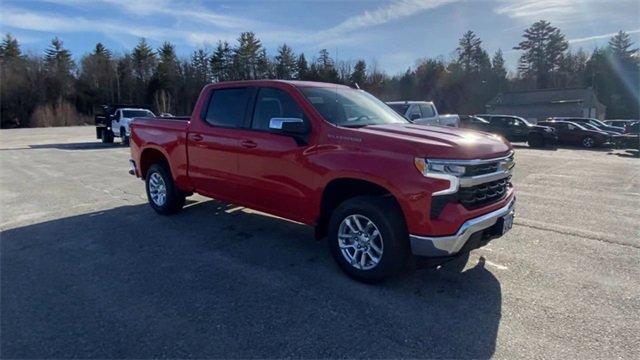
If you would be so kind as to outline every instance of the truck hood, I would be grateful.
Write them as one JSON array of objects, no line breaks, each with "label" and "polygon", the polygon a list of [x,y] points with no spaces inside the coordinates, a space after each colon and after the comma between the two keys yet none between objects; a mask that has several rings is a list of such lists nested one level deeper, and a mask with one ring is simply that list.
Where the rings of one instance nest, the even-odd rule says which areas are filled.
[{"label": "truck hood", "polygon": [[409,144],[415,151],[415,156],[422,156],[436,158],[459,159],[482,159],[493,158],[507,155],[512,149],[511,144],[503,138],[497,135],[466,129],[442,126],[434,126],[410,124],[388,124],[384,125],[372,125],[357,129],[367,140],[371,140],[372,147],[378,144],[383,144],[387,141]]}]

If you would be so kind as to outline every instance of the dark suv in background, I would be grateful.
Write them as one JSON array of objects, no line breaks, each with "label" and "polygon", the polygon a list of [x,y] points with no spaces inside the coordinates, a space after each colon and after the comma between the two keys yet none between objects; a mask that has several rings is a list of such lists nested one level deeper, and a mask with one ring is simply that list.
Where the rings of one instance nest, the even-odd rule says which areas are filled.
[{"label": "dark suv in background", "polygon": [[624,133],[624,128],[622,127],[612,126],[608,125],[601,121],[596,119],[590,118],[568,117],[551,117],[546,120],[549,121],[564,121],[576,123],[581,124],[585,123],[590,124],[596,127],[600,130],[607,132],[612,132],[618,134]]},{"label": "dark suv in background", "polygon": [[584,126],[574,122],[564,121],[555,121],[548,121],[539,123],[540,125],[552,127],[557,131],[558,138],[560,143],[569,144],[580,145],[586,148],[591,148],[604,145],[606,143],[611,142],[611,136],[605,132],[602,131],[589,129]]},{"label": "dark suv in background", "polygon": [[508,115],[499,115],[479,114],[481,115],[468,116],[461,120],[461,126],[482,131],[498,134],[513,142],[526,142],[532,147],[542,147],[556,144],[557,140],[557,136],[553,128],[549,127],[533,125],[526,120],[520,117]]}]

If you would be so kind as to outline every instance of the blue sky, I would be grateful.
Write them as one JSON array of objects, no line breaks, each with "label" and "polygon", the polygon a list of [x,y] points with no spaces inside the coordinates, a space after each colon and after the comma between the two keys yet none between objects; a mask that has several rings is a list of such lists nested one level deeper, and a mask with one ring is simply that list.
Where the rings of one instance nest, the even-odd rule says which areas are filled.
[{"label": "blue sky", "polygon": [[213,48],[218,40],[226,40],[233,44],[241,31],[255,31],[272,56],[279,45],[286,42],[298,52],[303,51],[310,60],[322,48],[328,49],[333,57],[342,60],[362,58],[391,74],[396,74],[415,64],[419,58],[440,56],[446,59],[453,58],[458,39],[466,30],[473,30],[482,38],[484,47],[491,53],[500,48],[504,51],[510,69],[515,70],[519,52],[510,49],[520,41],[522,31],[538,19],[546,19],[563,30],[573,49],[582,48],[588,51],[605,44],[610,36],[619,30],[628,31],[636,43],[640,43],[640,0],[414,0],[386,1],[287,1],[133,0],[0,0],[0,32],[9,32],[19,39],[25,51],[36,53],[44,51],[53,35],[60,37],[77,58],[92,49],[96,42],[104,42],[114,53],[122,53],[134,47],[140,37],[145,37],[155,48],[166,40],[176,44],[179,55],[187,57],[196,47]]}]

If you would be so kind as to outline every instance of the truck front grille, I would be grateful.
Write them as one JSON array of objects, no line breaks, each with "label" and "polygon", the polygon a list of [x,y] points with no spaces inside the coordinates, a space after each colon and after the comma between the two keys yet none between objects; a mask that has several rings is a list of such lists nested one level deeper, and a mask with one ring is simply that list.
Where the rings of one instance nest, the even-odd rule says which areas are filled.
[{"label": "truck front grille", "polygon": [[497,161],[492,163],[473,165],[467,166],[465,171],[464,176],[474,176],[487,174],[497,172],[499,164]]},{"label": "truck front grille", "polygon": [[458,200],[468,209],[473,209],[494,203],[502,199],[506,194],[509,186],[511,186],[510,177],[466,188],[460,188],[458,195]]}]

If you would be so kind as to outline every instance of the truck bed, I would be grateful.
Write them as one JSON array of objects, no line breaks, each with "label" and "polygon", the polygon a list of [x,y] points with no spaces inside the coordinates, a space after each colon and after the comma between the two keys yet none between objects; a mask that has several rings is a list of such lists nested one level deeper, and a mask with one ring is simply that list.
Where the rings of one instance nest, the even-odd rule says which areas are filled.
[{"label": "truck bed", "polygon": [[190,122],[190,117],[156,117],[152,118],[136,118],[131,124],[131,132],[132,136],[131,149],[133,159],[144,173],[146,164],[140,164],[141,149],[158,151],[164,155],[168,160],[172,173],[176,175],[176,182],[188,181],[187,174],[187,134]]}]

